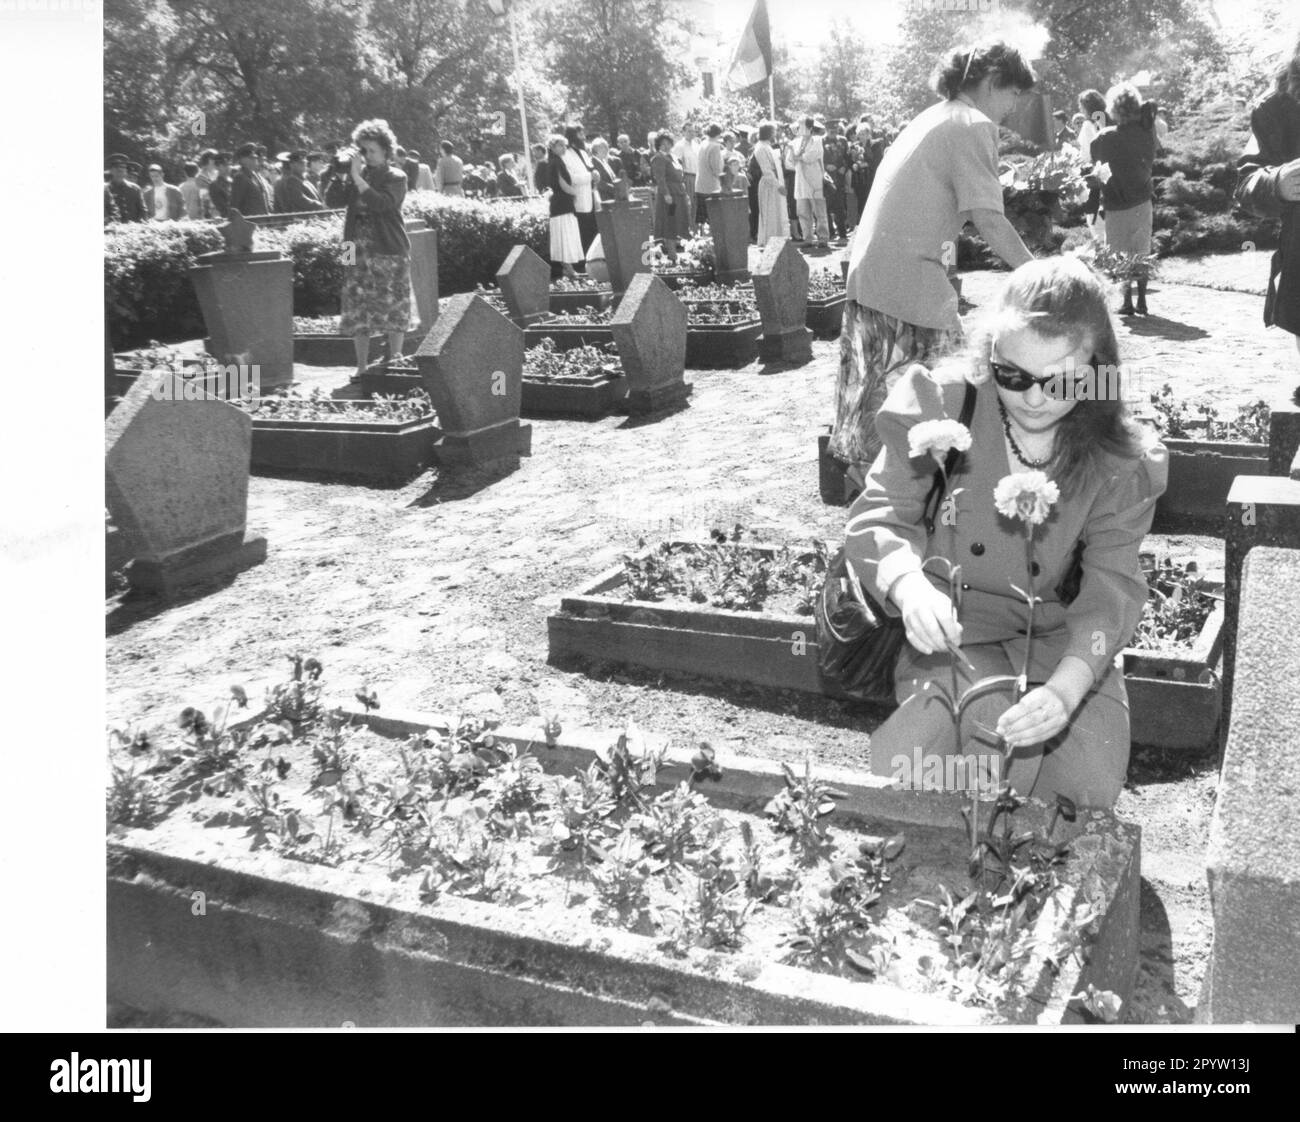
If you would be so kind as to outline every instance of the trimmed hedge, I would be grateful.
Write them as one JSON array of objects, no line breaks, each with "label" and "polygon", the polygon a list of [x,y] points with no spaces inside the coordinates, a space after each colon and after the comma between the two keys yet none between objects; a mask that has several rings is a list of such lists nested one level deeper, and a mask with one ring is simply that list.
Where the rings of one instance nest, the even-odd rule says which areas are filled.
[{"label": "trimmed hedge", "polygon": [[[223,241],[213,223],[185,221],[113,225],[105,229],[105,308],[114,349],[139,346],[151,340],[170,341],[204,335],[203,320],[188,273],[198,255],[222,249]],[[404,210],[406,218],[420,218],[438,232],[440,292],[472,291],[478,284],[493,284],[497,269],[515,243],[526,243],[544,258],[548,255],[549,217],[545,200],[495,204],[422,192],[408,194]],[[278,228],[259,229],[255,247],[284,253],[293,260],[294,314],[306,316],[338,314],[343,274],[341,216],[334,215]]]}]

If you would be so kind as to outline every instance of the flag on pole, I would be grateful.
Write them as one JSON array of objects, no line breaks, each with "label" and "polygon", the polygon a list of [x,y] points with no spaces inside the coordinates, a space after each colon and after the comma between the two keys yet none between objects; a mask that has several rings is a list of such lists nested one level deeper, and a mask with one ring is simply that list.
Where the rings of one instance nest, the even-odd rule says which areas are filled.
[{"label": "flag on pole", "polygon": [[755,6],[737,46],[727,73],[728,83],[734,88],[743,88],[767,80],[773,69],[770,28],[765,0],[756,0]]}]

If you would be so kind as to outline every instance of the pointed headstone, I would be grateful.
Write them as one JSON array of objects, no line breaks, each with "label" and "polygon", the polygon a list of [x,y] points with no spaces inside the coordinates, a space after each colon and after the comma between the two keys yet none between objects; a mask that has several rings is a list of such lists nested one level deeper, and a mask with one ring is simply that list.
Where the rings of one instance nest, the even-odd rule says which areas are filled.
[{"label": "pointed headstone", "polygon": [[626,291],[635,275],[651,272],[650,260],[654,244],[651,228],[651,212],[649,207],[631,202],[616,201],[596,212],[597,224],[612,288],[616,292]]},{"label": "pointed headstone", "polygon": [[611,321],[612,334],[619,353],[628,385],[626,408],[631,413],[654,412],[682,402],[693,390],[684,380],[687,334],[687,313],[685,307],[663,281],[648,272],[633,277]]},{"label": "pointed headstone", "polygon": [[812,356],[811,346],[812,334],[806,325],[809,278],[809,265],[788,237],[769,239],[762,252],[754,274],[755,295],[764,332],[759,342],[759,355],[765,361],[795,364],[809,361]]},{"label": "pointed headstone", "polygon": [[521,326],[525,326],[550,313],[550,265],[527,246],[521,244],[513,247],[496,274],[496,280],[513,318]]},{"label": "pointed headstone", "polygon": [[462,292],[443,301],[438,319],[416,352],[415,362],[436,410],[444,434],[436,449],[439,463],[450,466],[470,465],[509,470],[517,469],[520,456],[531,454],[531,425],[520,425],[524,331],[478,295]]},{"label": "pointed headstone", "polygon": [[215,397],[187,395],[185,380],[167,370],[142,373],[106,422],[106,496],[113,522],[126,538],[134,563],[129,574],[132,587],[169,596],[190,584],[234,573],[266,558],[266,539],[245,534],[253,420],[245,411]]},{"label": "pointed headstone", "polygon": [[745,195],[711,197],[707,199],[708,221],[714,244],[715,258],[715,277],[721,283],[738,283],[749,279],[748,260],[749,238],[749,201]]}]

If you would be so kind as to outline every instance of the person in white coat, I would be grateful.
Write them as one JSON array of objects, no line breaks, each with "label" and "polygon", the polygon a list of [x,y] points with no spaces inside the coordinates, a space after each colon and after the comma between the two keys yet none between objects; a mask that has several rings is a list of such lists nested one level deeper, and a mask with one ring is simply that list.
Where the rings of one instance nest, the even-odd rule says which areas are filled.
[{"label": "person in white coat", "polygon": [[775,122],[765,121],[760,124],[754,156],[759,169],[757,246],[761,249],[772,237],[790,237],[784,172],[780,159],[773,147],[776,133]]}]

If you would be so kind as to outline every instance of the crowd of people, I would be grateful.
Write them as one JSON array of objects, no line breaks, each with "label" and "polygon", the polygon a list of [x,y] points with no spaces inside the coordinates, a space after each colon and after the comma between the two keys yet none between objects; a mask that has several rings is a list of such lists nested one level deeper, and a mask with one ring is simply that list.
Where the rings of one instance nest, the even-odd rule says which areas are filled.
[{"label": "crowd of people", "polygon": [[[345,202],[350,156],[343,141],[335,141],[318,150],[297,149],[282,151],[272,160],[266,146],[248,141],[233,152],[210,148],[183,164],[180,184],[167,184],[162,165],[154,163],[145,168],[147,182],[141,179],[142,165],[117,152],[109,156],[105,173],[104,223],[224,219],[232,208],[247,216],[307,212],[342,208]],[[494,167],[463,162],[450,142],[444,141],[434,165],[423,162],[420,151],[395,145],[388,161],[407,178],[408,188],[476,198],[520,197],[528,193],[525,181],[517,172],[514,156],[502,155]]]}]

